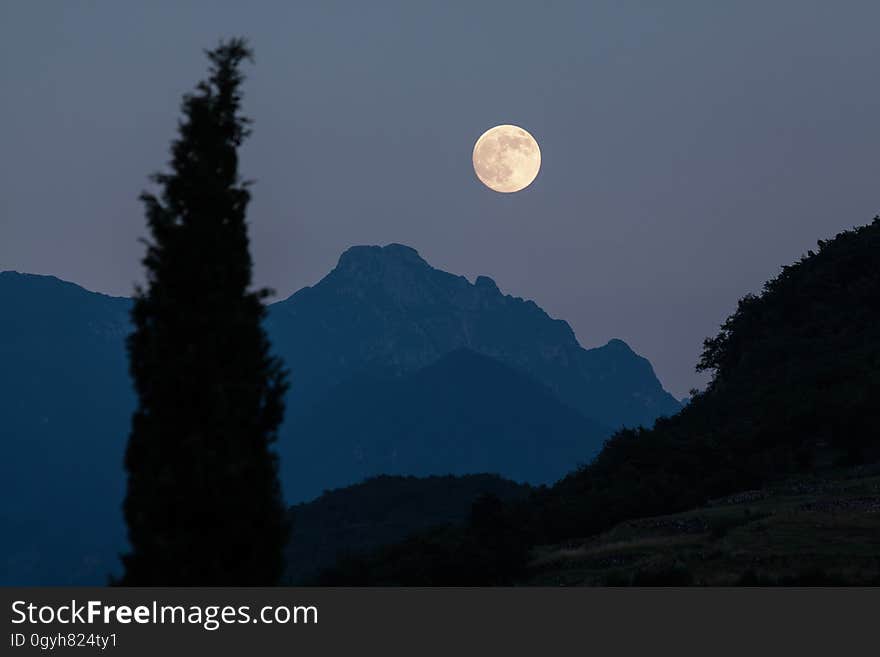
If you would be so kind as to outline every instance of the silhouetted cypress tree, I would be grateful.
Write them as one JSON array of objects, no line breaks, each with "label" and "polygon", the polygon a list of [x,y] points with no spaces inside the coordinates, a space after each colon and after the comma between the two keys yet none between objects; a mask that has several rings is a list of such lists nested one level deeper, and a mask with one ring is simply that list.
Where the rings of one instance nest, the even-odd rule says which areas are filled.
[{"label": "silhouetted cypress tree", "polygon": [[245,41],[236,38],[207,53],[211,63],[209,79],[198,84],[194,93],[184,97],[178,138],[172,143],[171,173],[152,176],[162,189],[161,198],[142,193],[151,236],[143,262],[147,271],[148,289],[138,289],[132,313],[136,331],[128,339],[130,369],[139,398],[126,454],[128,489],[124,507],[132,550],[123,557],[125,568],[122,585],[272,585],[280,578],[286,532],[275,454],[270,448],[282,418],[286,376],[280,361],[270,356],[270,346],[262,326],[266,291],[250,292],[252,266],[245,217],[250,192],[238,174],[237,149],[248,132],[248,120],[239,115],[242,60],[252,57]]}]

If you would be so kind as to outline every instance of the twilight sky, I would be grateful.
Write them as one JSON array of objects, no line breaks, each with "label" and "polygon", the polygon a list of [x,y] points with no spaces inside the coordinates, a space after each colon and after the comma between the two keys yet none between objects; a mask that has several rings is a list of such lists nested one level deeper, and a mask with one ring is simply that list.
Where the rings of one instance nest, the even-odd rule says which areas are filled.
[{"label": "twilight sky", "polygon": [[[150,173],[165,166],[182,96],[207,71],[202,51],[226,36],[247,36],[257,55],[245,86],[245,111],[256,123],[243,153],[243,175],[257,180],[249,215],[257,281],[285,296],[322,278],[348,245],[399,242],[415,247],[432,265],[465,276],[490,275],[504,292],[533,299],[553,316],[567,319],[586,348],[619,336],[652,361],[664,385],[678,397],[705,380],[692,371],[703,341],[734,308],[737,300],[822,239],[871,219],[880,209],[880,2],[868,1],[611,2],[496,1],[244,2],[60,2],[4,0],[0,10],[0,268],[55,275],[97,291],[126,296],[139,279],[144,219],[137,197]],[[512,195],[495,194],[476,181],[470,162],[473,143],[487,127],[515,123],[530,131],[542,147],[542,171],[530,188]]]}]

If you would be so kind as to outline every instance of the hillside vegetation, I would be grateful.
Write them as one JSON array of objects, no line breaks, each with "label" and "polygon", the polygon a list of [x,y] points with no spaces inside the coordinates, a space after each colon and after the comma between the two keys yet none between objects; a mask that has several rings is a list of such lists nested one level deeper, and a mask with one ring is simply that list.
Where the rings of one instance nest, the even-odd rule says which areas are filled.
[{"label": "hillside vegetation", "polygon": [[625,521],[598,535],[534,548],[518,583],[532,585],[652,586],[657,585],[880,585],[880,466],[860,466],[818,475],[804,475],[785,479],[764,488],[732,494],[685,512]]},{"label": "hillside vegetation", "polygon": [[524,499],[530,494],[530,487],[490,474],[473,474],[462,476],[377,476],[352,486],[328,491],[313,501],[294,506],[290,511],[292,531],[287,551],[288,568],[285,579],[290,585],[308,583],[319,575],[321,570],[333,565],[338,558],[357,558],[378,548],[401,541],[414,532],[443,529],[460,523],[467,518],[474,501],[485,494],[506,501]]},{"label": "hillside vegetation", "polygon": [[714,372],[710,385],[676,416],[658,420],[651,430],[622,430],[613,436],[593,463],[571,474],[555,486],[548,499],[549,521],[544,529],[551,538],[599,532],[624,519],[682,510],[731,492],[756,487],[781,476],[839,464],[856,464],[880,460],[880,295],[880,218],[870,224],[818,243],[818,252],[810,252],[766,284],[761,295],[744,297],[715,338],[707,339],[699,367]]}]

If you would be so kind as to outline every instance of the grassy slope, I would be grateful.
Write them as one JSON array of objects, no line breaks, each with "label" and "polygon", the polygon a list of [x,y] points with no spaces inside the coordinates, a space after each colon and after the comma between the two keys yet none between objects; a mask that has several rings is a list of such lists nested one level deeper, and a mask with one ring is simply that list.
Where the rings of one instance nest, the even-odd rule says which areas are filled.
[{"label": "grassy slope", "polygon": [[535,548],[526,575],[517,583],[528,585],[599,585],[868,584],[880,585],[880,464],[786,480],[766,488],[732,495],[687,512],[623,522],[604,533],[589,538]]}]

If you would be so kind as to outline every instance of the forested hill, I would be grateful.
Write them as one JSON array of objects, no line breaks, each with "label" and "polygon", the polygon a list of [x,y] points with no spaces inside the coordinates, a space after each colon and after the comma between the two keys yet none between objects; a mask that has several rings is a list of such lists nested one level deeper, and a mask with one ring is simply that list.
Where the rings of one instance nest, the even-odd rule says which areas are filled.
[{"label": "forested hill", "polygon": [[567,477],[554,489],[554,534],[585,533],[604,528],[621,519],[680,510],[734,490],[752,487],[785,474],[839,464],[853,464],[880,460],[880,306],[880,217],[871,224],[845,232],[819,245],[766,284],[761,294],[744,296],[715,339],[707,339],[699,367],[714,372],[710,385],[677,416],[659,420],[652,430],[622,430],[612,438],[594,463]]},{"label": "forested hill", "polygon": [[466,519],[474,502],[482,495],[491,495],[503,501],[525,499],[531,491],[530,487],[490,474],[473,474],[462,476],[378,476],[348,487],[328,491],[313,501],[296,505],[290,511],[292,531],[287,553],[286,581],[294,585],[308,583],[323,569],[333,565],[338,557],[354,557],[405,538],[411,533],[460,523]]}]

